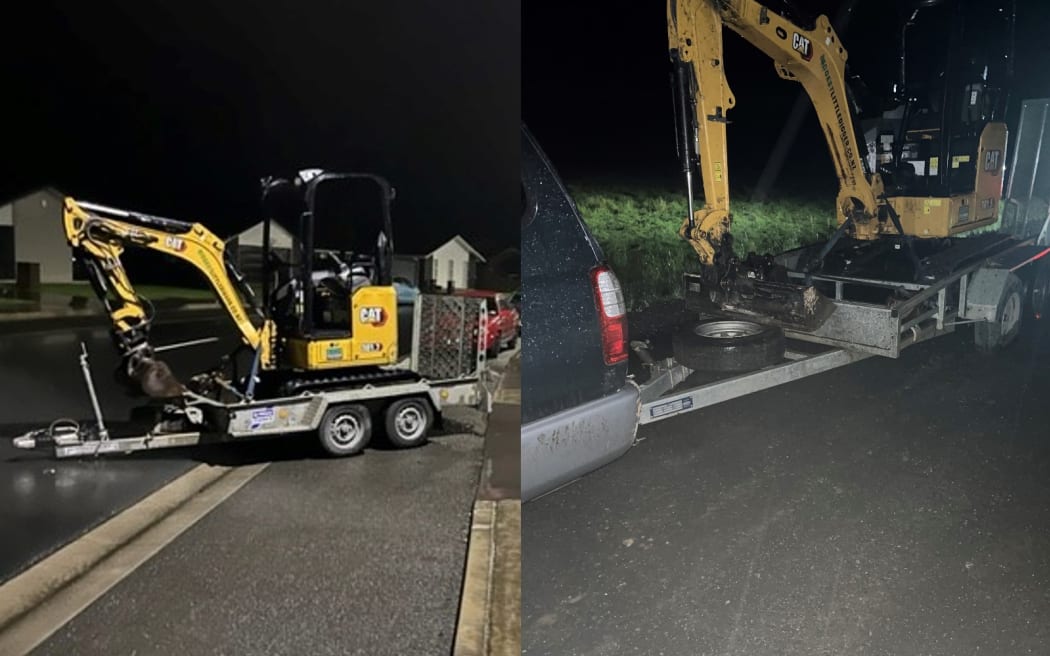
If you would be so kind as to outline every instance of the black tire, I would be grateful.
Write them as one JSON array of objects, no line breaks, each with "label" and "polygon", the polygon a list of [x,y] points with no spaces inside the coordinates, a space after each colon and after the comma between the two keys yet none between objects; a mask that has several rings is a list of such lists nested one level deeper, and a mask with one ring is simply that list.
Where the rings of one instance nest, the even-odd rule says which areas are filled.
[{"label": "black tire", "polygon": [[345,404],[330,408],[325,414],[318,430],[321,445],[330,455],[342,457],[354,455],[361,452],[370,442],[372,435],[372,425],[371,414],[366,406],[359,404]]},{"label": "black tire", "polygon": [[974,341],[976,349],[983,353],[993,353],[1010,344],[1019,334],[1025,313],[1024,306],[1025,293],[1022,281],[1016,275],[1009,275],[1003,289],[996,312],[996,319],[992,322],[981,322],[974,324]]},{"label": "black tire", "polygon": [[740,372],[756,370],[782,361],[785,350],[784,332],[778,327],[765,325],[750,321],[731,319],[708,319],[691,324],[673,335],[672,342],[674,359],[692,370],[730,372]]},{"label": "black tire", "polygon": [[1036,264],[1029,298],[1029,316],[1037,320],[1050,317],[1050,262],[1041,261]]},{"label": "black tire", "polygon": [[398,448],[409,448],[419,446],[426,443],[434,415],[430,404],[426,399],[418,397],[408,397],[393,401],[385,411],[385,425],[387,437],[391,444]]}]

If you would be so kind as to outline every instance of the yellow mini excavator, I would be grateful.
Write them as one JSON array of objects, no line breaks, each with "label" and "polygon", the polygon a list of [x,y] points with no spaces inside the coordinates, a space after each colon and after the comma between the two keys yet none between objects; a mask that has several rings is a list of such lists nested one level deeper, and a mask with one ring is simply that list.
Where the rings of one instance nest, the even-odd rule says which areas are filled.
[{"label": "yellow mini excavator", "polygon": [[[227,391],[249,401],[265,386],[274,394],[381,380],[385,376],[402,376],[406,373],[381,369],[398,361],[396,293],[391,280],[392,241],[390,206],[395,191],[383,177],[362,173],[333,173],[311,168],[290,179],[268,178],[263,181],[263,286],[260,302],[235,265],[222,240],[204,225],[113,208],[66,197],[63,228],[76,260],[82,263],[112,322],[112,337],[122,356],[121,377],[134,389],[154,398],[176,398],[187,392],[216,397]],[[186,386],[176,380],[167,366],[158,360],[149,339],[153,306],[136,292],[120,257],[129,246],[147,249],[185,261],[204,275],[239,332],[250,362],[245,376],[201,376]],[[316,248],[318,201],[345,198],[345,184],[377,185],[379,192],[379,218],[368,228],[347,208],[323,214],[346,239],[339,250]],[[298,223],[298,235],[290,257],[283,261],[271,247],[271,224],[282,212]]]},{"label": "yellow mini excavator", "polygon": [[[667,24],[676,100],[676,136],[690,204],[679,233],[696,252],[703,268],[692,284],[705,300],[716,307],[743,309],[811,330],[831,313],[823,296],[811,286],[787,283],[775,270],[770,257],[750,256],[744,262],[733,256],[726,138],[728,113],[736,103],[724,73],[723,28],[728,28],[771,58],[778,77],[800,83],[810,99],[831,154],[839,185],[835,208],[838,230],[808,266],[819,266],[837,242],[870,242],[889,239],[912,255],[916,276],[922,276],[917,242],[954,237],[997,221],[1003,184],[1007,130],[1002,120],[1005,93],[988,82],[972,62],[946,66],[939,81],[943,93],[932,99],[907,96],[899,109],[874,122],[867,136],[860,131],[846,74],[847,51],[826,15],[802,25],[754,0],[667,0]],[[949,47],[969,38],[945,23],[943,54],[950,61]],[[693,180],[698,169],[703,185],[703,206],[694,208]],[[915,12],[946,4],[940,0],[917,0]]]}]

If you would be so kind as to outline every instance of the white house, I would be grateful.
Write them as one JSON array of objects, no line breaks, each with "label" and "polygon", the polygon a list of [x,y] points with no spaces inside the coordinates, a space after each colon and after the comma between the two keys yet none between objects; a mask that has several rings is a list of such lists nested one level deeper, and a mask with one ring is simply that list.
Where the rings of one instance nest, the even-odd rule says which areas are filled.
[{"label": "white house", "polygon": [[[264,225],[261,221],[226,240],[227,245],[233,244],[239,248],[248,247],[263,248],[263,239]],[[270,235],[270,243],[272,248],[276,250],[291,250],[295,243],[295,237],[279,223],[271,220]]]},{"label": "white house", "polygon": [[466,289],[474,286],[477,276],[477,264],[486,262],[485,258],[464,239],[457,235],[426,255],[423,270],[428,274],[428,278],[438,287],[447,288],[450,284],[456,289]]},{"label": "white house", "polygon": [[16,262],[38,263],[41,283],[68,283],[74,281],[74,269],[71,249],[66,241],[63,225],[63,205],[65,194],[51,187],[43,187],[0,205],[0,281],[14,281],[16,277]]},{"label": "white house", "polygon": [[[226,240],[226,250],[250,284],[261,289],[263,266],[263,222],[261,221]],[[273,251],[285,262],[290,262],[297,241],[293,234],[275,221],[271,221],[270,232],[270,244]]]}]

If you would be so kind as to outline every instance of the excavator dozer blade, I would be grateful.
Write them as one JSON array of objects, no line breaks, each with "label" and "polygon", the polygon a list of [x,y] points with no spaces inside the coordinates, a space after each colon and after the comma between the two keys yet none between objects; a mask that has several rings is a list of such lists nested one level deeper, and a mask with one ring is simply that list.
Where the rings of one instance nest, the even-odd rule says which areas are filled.
[{"label": "excavator dozer blade", "polygon": [[719,291],[713,294],[706,290],[698,275],[686,274],[686,297],[690,305],[704,311],[746,317],[762,323],[774,323],[782,327],[807,332],[813,331],[820,327],[836,309],[834,303],[813,287],[772,281],[740,279],[728,292]]},{"label": "excavator dozer blade", "polygon": [[763,281],[755,281],[752,292],[747,294],[732,295],[722,306],[723,311],[763,316],[783,327],[808,332],[813,331],[820,327],[834,311],[835,307],[831,301],[813,287]]}]

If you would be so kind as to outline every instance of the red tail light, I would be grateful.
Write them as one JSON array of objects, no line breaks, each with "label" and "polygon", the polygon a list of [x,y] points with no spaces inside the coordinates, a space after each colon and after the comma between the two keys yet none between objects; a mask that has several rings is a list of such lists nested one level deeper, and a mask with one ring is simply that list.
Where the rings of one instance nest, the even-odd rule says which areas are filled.
[{"label": "red tail light", "polygon": [[627,319],[626,306],[621,286],[615,275],[609,267],[602,265],[591,270],[591,277],[600,324],[604,362],[610,366],[624,361],[628,359],[627,341]]}]

